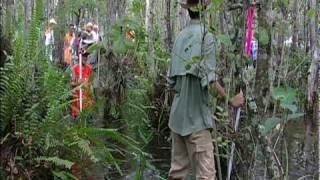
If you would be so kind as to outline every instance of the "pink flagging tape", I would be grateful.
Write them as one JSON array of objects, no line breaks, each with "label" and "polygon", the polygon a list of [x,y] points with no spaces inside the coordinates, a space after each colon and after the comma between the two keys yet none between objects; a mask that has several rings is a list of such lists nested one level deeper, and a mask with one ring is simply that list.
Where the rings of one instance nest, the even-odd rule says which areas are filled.
[{"label": "pink flagging tape", "polygon": [[246,55],[247,57],[251,56],[252,41],[253,37],[253,22],[255,14],[255,4],[251,5],[248,9],[247,18],[247,31],[246,48]]}]

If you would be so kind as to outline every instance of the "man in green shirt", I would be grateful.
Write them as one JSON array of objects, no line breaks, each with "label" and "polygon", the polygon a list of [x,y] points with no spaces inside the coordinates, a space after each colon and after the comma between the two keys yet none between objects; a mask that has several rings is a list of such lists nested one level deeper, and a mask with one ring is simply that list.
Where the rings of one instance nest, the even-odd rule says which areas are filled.
[{"label": "man in green shirt", "polygon": [[[190,25],[181,31],[176,40],[172,51],[172,55],[169,79],[171,85],[176,92],[170,113],[169,126],[172,132],[172,147],[171,168],[169,172],[169,180],[185,180],[191,166],[197,179],[202,179],[211,180],[215,180],[215,169],[214,162],[213,147],[210,129],[212,129],[212,116],[208,106],[208,85],[212,85],[216,88],[217,93],[225,97],[226,93],[220,84],[216,80],[215,68],[216,64],[215,55],[215,39],[213,34],[207,31],[206,25],[200,22],[201,16],[200,10],[205,8],[209,4],[209,0],[184,0],[180,2],[182,7],[188,9],[189,15],[191,19]],[[234,107],[238,107],[245,103],[242,92],[230,99],[230,104]]]}]

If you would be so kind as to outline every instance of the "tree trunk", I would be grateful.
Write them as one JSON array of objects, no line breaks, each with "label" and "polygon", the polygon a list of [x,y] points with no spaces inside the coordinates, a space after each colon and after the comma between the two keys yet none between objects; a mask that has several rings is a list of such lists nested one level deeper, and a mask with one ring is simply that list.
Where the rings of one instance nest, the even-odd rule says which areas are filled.
[{"label": "tree trunk", "polygon": [[[51,18],[55,18],[56,22],[57,20],[57,26],[55,27],[62,27],[62,28],[54,28],[54,45],[53,56],[54,62],[60,65],[64,65],[63,58],[64,58],[63,54],[64,56],[63,50],[64,42],[63,40],[65,32],[63,26],[64,28],[64,25],[66,21],[66,14],[64,13],[60,13],[55,17],[49,17]],[[63,12],[64,8],[64,0],[58,0],[56,8],[57,8],[57,11],[62,12]]]},{"label": "tree trunk", "polygon": [[171,1],[169,0],[165,0],[163,1],[163,5],[164,23],[164,46],[166,50],[167,53],[169,53],[171,52],[172,44],[172,34],[171,17]]},{"label": "tree trunk", "polygon": [[[305,144],[304,149],[306,170],[310,173],[312,172],[312,153],[311,155],[312,149],[312,141],[313,137],[312,134],[315,129],[316,122],[318,121],[316,114],[317,112],[315,108],[317,103],[317,96],[319,73],[319,63],[320,59],[319,55],[318,40],[317,29],[318,31],[317,19],[316,15],[312,17],[311,16],[309,28],[310,34],[310,50],[312,61],[308,73],[308,81],[307,92],[306,119],[305,118],[306,125]],[[310,0],[310,10],[317,10],[317,0]]]},{"label": "tree trunk", "polygon": [[184,28],[186,27],[187,23],[190,18],[189,18],[187,10],[181,7],[180,4],[176,4],[176,9],[175,7],[176,15],[176,19],[174,33],[175,31],[175,36]]},{"label": "tree trunk", "polygon": [[31,22],[32,14],[33,4],[33,0],[24,0],[24,12],[25,18],[24,20],[25,30],[28,30],[29,28],[29,26]]},{"label": "tree trunk", "polygon": [[49,6],[48,10],[47,14],[48,12],[48,20],[55,17],[53,16],[56,14],[56,10],[58,5],[60,2],[60,0],[47,0],[49,1],[48,4],[48,8]]},{"label": "tree trunk", "polygon": [[[118,20],[125,16],[126,16],[126,12],[127,0],[107,0],[106,3],[107,10],[107,14],[105,18],[104,17],[105,23],[104,22],[103,25],[107,24],[102,29],[106,32],[110,32],[112,27],[117,21]],[[98,107],[98,119],[99,123],[105,119],[111,117],[107,117],[110,115],[111,107],[112,107],[114,102],[107,98],[111,95],[106,95],[107,90],[106,87],[101,86],[97,86],[95,89],[95,94],[99,100],[100,99],[101,99],[103,103]],[[107,76],[111,75],[115,70],[110,66],[110,62],[114,63],[115,59],[119,60],[122,58],[121,55],[116,55],[112,51],[108,52],[107,53],[107,61],[102,60],[100,66],[101,72],[103,68],[104,69],[108,72]],[[112,41],[108,41],[108,46],[111,46]],[[101,81],[104,81],[99,79],[100,80],[96,80],[98,85]],[[119,114],[121,114],[121,110],[118,110]],[[111,76],[107,78],[114,77],[112,76]],[[103,58],[102,55],[101,58]]]},{"label": "tree trunk", "polygon": [[0,0],[0,35],[2,31],[3,17],[4,12],[3,11],[4,7],[3,9],[3,0]]},{"label": "tree trunk", "polygon": [[[317,129],[318,133],[318,143],[317,141],[318,145],[317,143],[318,150],[317,148],[318,154],[317,161],[315,162],[320,162],[320,97],[318,93],[318,99],[316,109],[317,107],[317,115],[316,117],[318,125]],[[320,177],[320,163],[318,163],[318,180]],[[320,85],[319,87],[318,85],[318,92],[320,92],[320,87],[319,89]],[[318,72],[318,77],[320,76],[320,72]],[[318,84],[319,86],[319,77],[318,79]]]},{"label": "tree trunk", "polygon": [[113,24],[114,25],[117,20],[125,16],[126,14],[126,10],[127,0],[107,0],[107,11],[108,9],[107,24],[109,25],[107,31],[108,29],[109,31]]},{"label": "tree trunk", "polygon": [[154,5],[155,1],[153,0],[146,0],[146,14],[145,21],[146,31],[148,35],[148,53],[147,62],[148,66],[149,74],[153,78],[155,78],[156,72],[154,56],[154,28],[153,24],[154,18]]},{"label": "tree trunk", "polygon": [[4,1],[5,7],[5,25],[3,26],[4,34],[6,37],[11,38],[13,34],[13,31],[12,31],[14,27],[13,26],[14,22],[13,19],[14,21],[13,15],[14,17],[14,13],[13,13],[15,8],[14,5],[14,1],[12,0],[6,0],[8,1]]},{"label": "tree trunk", "polygon": [[293,5],[292,19],[293,27],[292,45],[292,47],[291,47],[293,52],[296,52],[297,51],[298,43],[299,25],[299,17],[298,19],[299,13],[299,0],[294,0]]},{"label": "tree trunk", "polygon": [[[264,42],[264,45],[259,38],[258,57],[257,63],[256,78],[256,85],[255,92],[257,97],[258,103],[262,107],[267,105],[263,103],[263,98],[267,98],[266,97],[269,92],[269,81],[268,76],[269,78],[268,70],[271,64],[271,54],[272,56],[271,48],[272,28],[272,17],[270,17],[272,14],[271,6],[272,6],[271,0],[269,0],[262,4],[261,7],[262,7],[258,13],[258,20],[259,22],[258,29],[260,33],[265,32],[268,37],[268,42]],[[264,109],[263,107],[261,112],[258,113],[263,113]]]},{"label": "tree trunk", "polygon": [[[258,28],[259,36],[264,36],[265,38],[259,38],[258,56],[256,74],[256,82],[255,91],[257,106],[257,115],[256,117],[259,123],[262,123],[265,118],[265,110],[268,105],[268,98],[270,94],[270,90],[269,69],[271,67],[272,47],[272,24],[273,20],[272,13],[272,0],[266,0],[264,1],[260,1],[261,7],[258,12]],[[276,179],[280,177],[280,171],[275,159],[274,154],[271,143],[271,137],[259,135],[259,141],[261,145],[261,149],[265,159],[266,163],[267,171],[270,178],[276,178]]]},{"label": "tree trunk", "polygon": [[[310,48],[309,45],[310,44],[309,39],[309,33],[310,33],[309,31],[307,18],[308,7],[307,3],[305,3],[304,8],[304,21],[303,19],[304,25],[304,44],[305,52],[308,53]],[[305,2],[307,2],[306,0]]]}]

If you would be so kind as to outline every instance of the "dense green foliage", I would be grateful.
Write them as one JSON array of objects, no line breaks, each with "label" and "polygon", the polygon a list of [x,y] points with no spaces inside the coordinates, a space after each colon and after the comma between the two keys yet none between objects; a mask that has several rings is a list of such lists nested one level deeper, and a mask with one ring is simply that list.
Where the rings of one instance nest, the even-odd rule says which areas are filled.
[{"label": "dense green foliage", "polygon": [[[0,178],[7,177],[14,179],[98,179],[97,175],[103,174],[104,178],[115,179],[128,175],[132,179],[142,179],[150,170],[156,178],[166,177],[170,160],[170,130],[167,126],[173,94],[168,86],[167,78],[170,61],[170,52],[175,39],[188,22],[187,11],[181,9],[177,1],[153,0],[156,5],[152,11],[152,32],[147,32],[147,0],[76,0],[52,1],[34,0],[35,4],[31,22],[24,24],[24,3],[28,1],[17,0],[13,12],[8,5],[5,18],[1,20],[5,28],[0,34],[1,43],[0,48],[0,142],[1,150]],[[314,107],[308,107],[306,100],[308,85],[309,68],[313,58],[310,47],[310,20],[318,15],[317,9],[309,7],[309,1],[287,0],[259,1],[257,15],[259,16],[267,2],[272,2],[270,17],[256,17],[255,38],[259,43],[258,62],[266,62],[257,68],[253,68],[251,58],[245,56],[244,51],[246,32],[246,11],[251,1],[213,0],[201,20],[215,36],[217,65],[216,72],[227,93],[227,99],[220,99],[212,87],[209,87],[211,108],[216,126],[213,133],[214,138],[217,172],[221,171],[224,179],[232,141],[236,143],[236,154],[233,175],[239,179],[253,179],[262,178],[287,179],[301,177],[316,177],[316,166],[307,161],[306,154],[310,153],[312,162],[316,162],[315,148],[316,140],[315,135],[317,115],[316,108],[318,104],[315,99]],[[76,24],[80,28],[89,21],[99,24],[103,40],[89,48],[90,53],[98,50],[100,61],[94,66],[93,89],[95,105],[92,111],[86,111],[76,118],[70,117],[70,106],[72,102],[72,90],[70,84],[70,68],[65,69],[62,63],[63,37],[70,23]],[[46,20],[54,17],[58,23],[55,28],[56,63],[48,62],[43,45],[43,33],[47,27]],[[245,94],[246,104],[242,109],[239,131],[234,133],[233,126],[234,111],[227,103],[241,88]],[[284,43],[294,35],[298,36],[296,45]],[[194,57],[191,64],[186,65],[187,69],[201,61],[201,57]],[[134,32],[134,38],[125,37],[127,32]],[[307,171],[308,162],[313,167]],[[308,142],[311,148],[306,149]],[[266,87],[261,88],[257,83]]]},{"label": "dense green foliage", "polygon": [[[133,141],[122,135],[114,129],[93,128],[88,123],[88,116],[80,117],[75,124],[70,121],[70,117],[66,116],[67,110],[71,102],[69,98],[71,94],[71,90],[66,85],[68,82],[68,74],[53,66],[46,58],[43,53],[40,43],[40,32],[42,13],[42,0],[37,0],[28,36],[25,36],[23,32],[18,31],[15,36],[14,42],[14,54],[8,57],[8,60],[5,65],[1,70],[1,87],[0,96],[2,109],[0,113],[1,125],[1,167],[4,167],[8,176],[14,179],[19,178],[43,178],[47,176],[58,177],[64,179],[73,179],[85,176],[84,171],[94,163],[111,163],[117,168],[120,175],[122,172],[117,162],[113,156],[116,147],[109,146],[110,144],[117,143],[130,147],[133,152],[141,152]],[[77,168],[80,174],[74,173]],[[33,172],[39,168],[44,170]]]}]

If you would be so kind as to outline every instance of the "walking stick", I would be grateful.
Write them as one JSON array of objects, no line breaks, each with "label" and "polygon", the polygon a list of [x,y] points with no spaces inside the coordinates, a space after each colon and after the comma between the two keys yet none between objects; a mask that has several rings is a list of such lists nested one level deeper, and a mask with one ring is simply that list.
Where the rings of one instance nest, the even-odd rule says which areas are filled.
[{"label": "walking stick", "polygon": [[[220,157],[219,148],[216,140],[214,143],[215,148],[214,148],[216,152],[217,166],[218,164],[217,170],[218,168],[218,175],[219,179],[223,180],[222,179],[222,175],[221,164]],[[215,122],[214,115],[212,115],[213,123],[213,135],[215,139],[217,139],[217,135],[216,130],[217,132],[217,127]]]},{"label": "walking stick", "polygon": [[[82,54],[81,50],[82,46],[82,38],[80,41],[79,49],[80,47],[79,60],[80,73],[79,77],[80,76],[79,78],[81,82],[82,76]],[[81,113],[83,108],[82,104],[83,100],[82,93],[83,95],[82,89],[80,84],[80,98],[79,96],[80,104],[80,111]]]},{"label": "walking stick", "polygon": [[[230,180],[231,176],[231,174],[233,162],[235,147],[235,142],[232,142],[231,150],[230,155],[230,156],[228,164],[227,180]],[[236,116],[234,128],[234,131],[237,132],[239,124],[240,118],[240,116],[241,108],[236,108]]]}]

